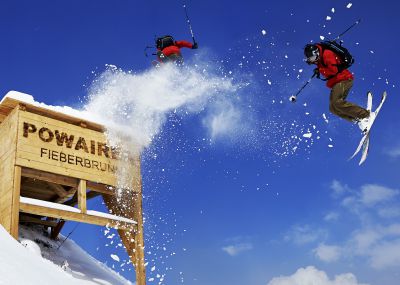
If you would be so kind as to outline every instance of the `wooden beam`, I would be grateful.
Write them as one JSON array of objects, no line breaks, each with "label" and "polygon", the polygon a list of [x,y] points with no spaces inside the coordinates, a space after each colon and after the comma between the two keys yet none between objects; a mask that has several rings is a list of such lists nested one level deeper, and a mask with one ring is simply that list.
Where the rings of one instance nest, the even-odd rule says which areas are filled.
[{"label": "wooden beam", "polygon": [[136,224],[132,223],[124,222],[104,217],[85,214],[67,211],[68,210],[49,208],[44,206],[34,205],[22,202],[19,203],[20,208],[20,212],[32,214],[47,217],[51,217],[66,220],[70,220],[85,223],[93,224],[97,225],[104,226],[131,231],[136,228]]},{"label": "wooden beam", "polygon": [[113,195],[115,190],[115,188],[111,186],[99,183],[91,182],[92,181],[87,181],[87,188],[93,191],[100,193],[109,195]]},{"label": "wooden beam", "polygon": [[50,238],[54,240],[58,238],[58,236],[62,229],[65,224],[65,221],[64,220],[60,220],[57,224],[56,226],[51,229],[51,233]]},{"label": "wooden beam", "polygon": [[53,190],[58,196],[62,198],[63,197],[64,197],[68,194],[64,187],[58,184],[50,183],[47,184],[49,188]]},{"label": "wooden beam", "polygon": [[82,178],[79,183],[77,192],[78,200],[78,209],[80,209],[82,213],[86,213],[87,211],[87,205],[86,190],[87,192],[86,184],[86,180],[82,180]]},{"label": "wooden beam", "polygon": [[21,215],[20,218],[20,222],[23,223],[33,223],[42,225],[52,227],[56,227],[58,223],[55,221],[42,220],[38,218],[33,217],[25,215]]},{"label": "wooden beam", "polygon": [[11,226],[10,233],[14,238],[18,240],[19,224],[19,204],[21,185],[21,167],[19,166],[15,166],[14,169],[14,180],[13,184],[14,184],[13,188],[12,201],[11,223]]},{"label": "wooden beam", "polygon": [[77,187],[78,185],[79,179],[74,178],[61,175],[54,174],[47,172],[42,171],[24,167],[22,169],[22,176],[40,180],[47,182],[63,185],[73,187]]},{"label": "wooden beam", "polygon": [[[79,179],[74,178],[66,176],[54,174],[47,172],[42,171],[23,167],[22,170],[22,176],[35,179],[41,180],[47,182],[73,187],[78,187]],[[87,181],[87,188],[94,191],[105,194],[112,195],[114,194],[114,190],[115,188],[109,185],[94,182],[90,181]]]},{"label": "wooden beam", "polygon": [[67,201],[72,198],[75,194],[77,190],[77,188],[71,188],[71,189],[67,191],[67,193],[64,197],[60,197],[58,198],[53,202],[58,203],[60,203],[61,204]]}]

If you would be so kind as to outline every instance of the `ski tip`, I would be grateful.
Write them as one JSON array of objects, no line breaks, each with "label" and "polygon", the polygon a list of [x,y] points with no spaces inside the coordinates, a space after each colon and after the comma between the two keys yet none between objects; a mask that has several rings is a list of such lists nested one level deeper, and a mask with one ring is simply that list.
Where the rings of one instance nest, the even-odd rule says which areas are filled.
[{"label": "ski tip", "polygon": [[387,96],[387,92],[385,91],[384,90],[382,97],[386,97]]}]

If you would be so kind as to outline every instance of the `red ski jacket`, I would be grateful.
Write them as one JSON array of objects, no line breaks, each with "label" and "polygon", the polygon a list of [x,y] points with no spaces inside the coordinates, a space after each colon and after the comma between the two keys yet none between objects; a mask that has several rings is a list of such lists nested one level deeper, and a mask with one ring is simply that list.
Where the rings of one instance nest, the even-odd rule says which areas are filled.
[{"label": "red ski jacket", "polygon": [[324,49],[319,45],[317,45],[319,49],[320,55],[320,59],[317,64],[318,70],[325,78],[329,78],[326,84],[328,88],[332,88],[336,84],[343,81],[354,79],[353,75],[350,71],[346,69],[339,73],[338,72],[337,65],[341,63],[340,59],[334,52],[330,50]]},{"label": "red ski jacket", "polygon": [[181,40],[183,41],[175,41],[175,44],[164,48],[163,50],[162,48],[162,53],[167,57],[168,57],[173,54],[177,54],[180,55],[180,48],[184,47],[188,48],[192,48],[193,44],[187,41]]}]

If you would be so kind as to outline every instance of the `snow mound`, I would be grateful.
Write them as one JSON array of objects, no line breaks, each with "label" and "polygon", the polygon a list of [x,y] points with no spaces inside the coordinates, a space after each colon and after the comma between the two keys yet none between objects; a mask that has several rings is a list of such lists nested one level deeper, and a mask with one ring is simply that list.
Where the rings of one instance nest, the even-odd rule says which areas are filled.
[{"label": "snow mound", "polygon": [[[39,229],[20,226],[20,237],[21,243],[15,240],[0,225],[0,267],[1,285],[13,284],[18,285],[34,285],[38,284],[45,285],[62,284],[75,285],[133,285],[128,281],[92,257],[71,240],[65,241],[63,245],[57,251],[60,241],[54,241],[44,236]],[[66,238],[60,236],[62,241]]]}]

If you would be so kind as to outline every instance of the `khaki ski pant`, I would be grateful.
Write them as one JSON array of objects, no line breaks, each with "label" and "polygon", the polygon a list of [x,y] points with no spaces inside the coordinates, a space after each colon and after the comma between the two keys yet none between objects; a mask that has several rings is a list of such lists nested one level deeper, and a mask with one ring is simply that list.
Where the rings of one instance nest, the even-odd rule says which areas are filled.
[{"label": "khaki ski pant", "polygon": [[365,118],[369,116],[369,111],[357,105],[350,102],[346,101],[346,99],[353,84],[353,80],[343,81],[335,84],[331,90],[330,97],[330,104],[329,108],[332,113],[340,117],[349,121],[352,121]]}]

